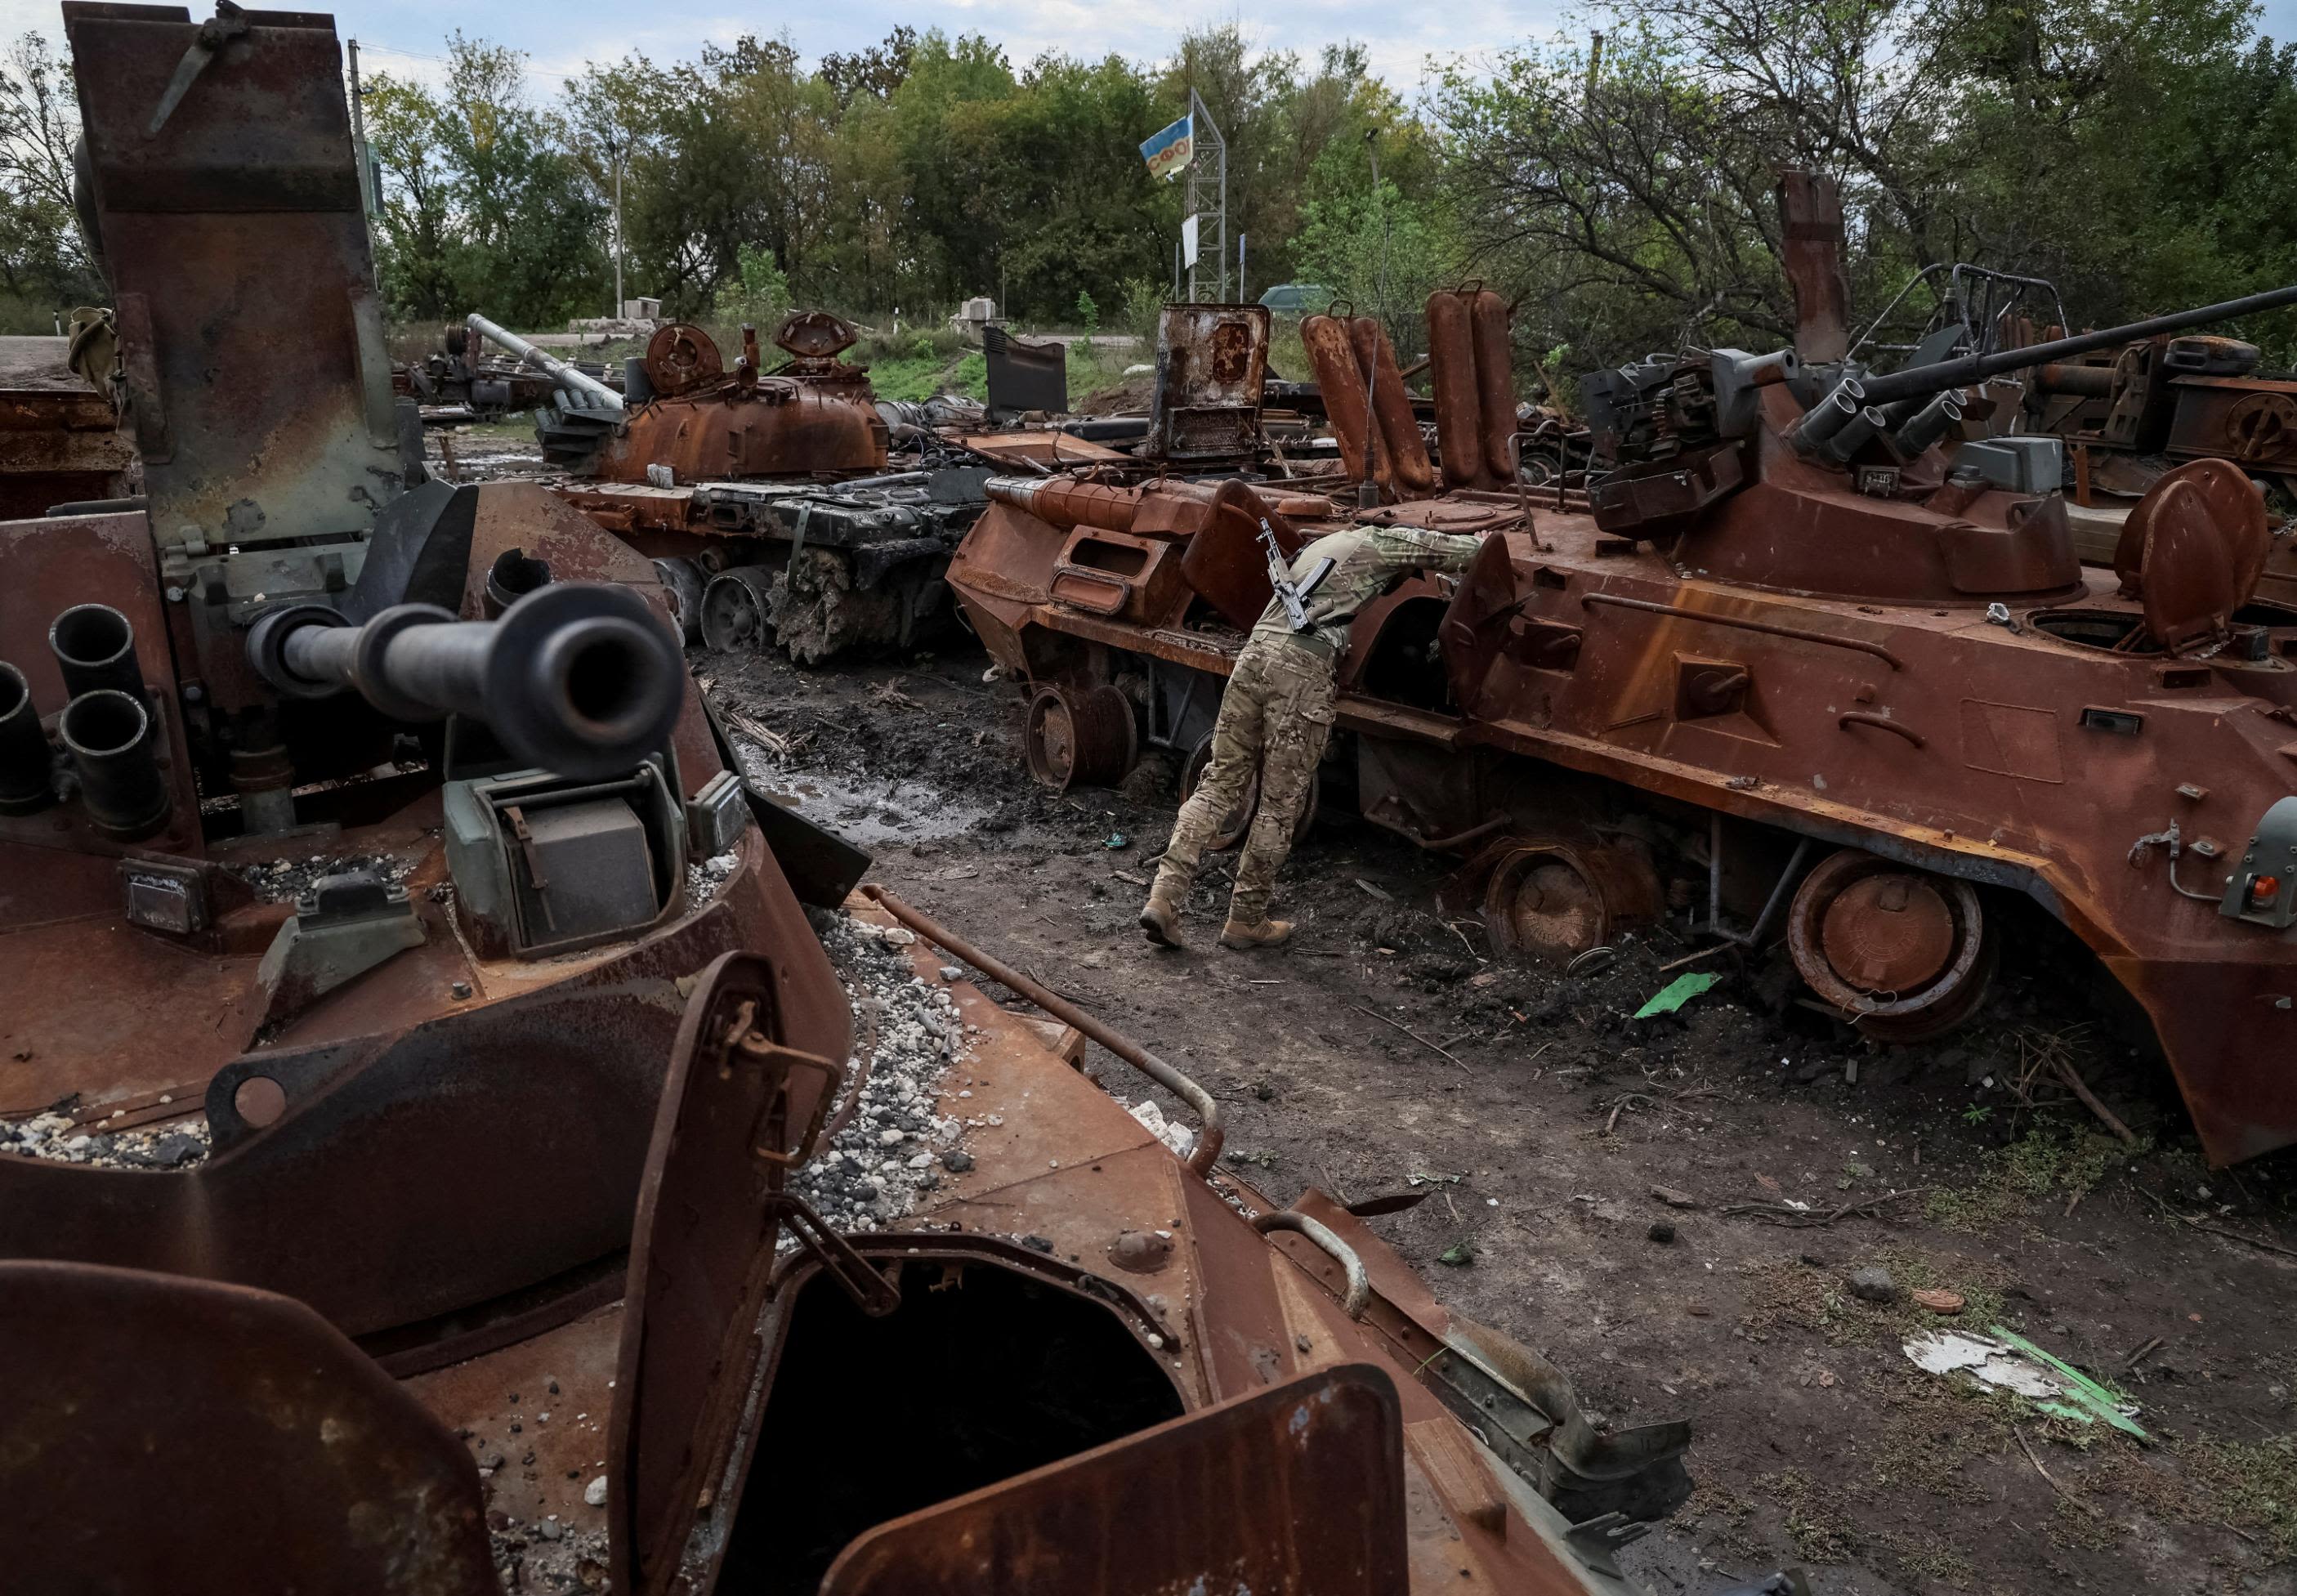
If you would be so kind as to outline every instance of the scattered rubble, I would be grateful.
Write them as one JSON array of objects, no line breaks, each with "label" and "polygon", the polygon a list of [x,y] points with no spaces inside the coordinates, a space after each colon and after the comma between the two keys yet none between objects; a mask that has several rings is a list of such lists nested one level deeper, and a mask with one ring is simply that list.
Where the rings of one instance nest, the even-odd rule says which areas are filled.
[{"label": "scattered rubble", "polygon": [[210,1131],[203,1117],[151,1128],[107,1132],[76,1123],[69,1115],[52,1110],[21,1120],[0,1120],[0,1154],[117,1169],[161,1171],[186,1170],[204,1161],[211,1149]]},{"label": "scattered rubble", "polygon": [[738,870],[741,860],[737,852],[729,851],[689,863],[687,869],[687,899],[689,909],[697,908],[715,899],[726,884]]},{"label": "scattered rubble", "polygon": [[234,873],[248,884],[260,901],[292,902],[315,890],[320,881],[326,877],[365,871],[375,873],[391,884],[401,884],[414,873],[415,862],[385,853],[357,853],[340,857],[291,860],[234,867]]},{"label": "scattered rubble", "polygon": [[879,927],[844,915],[815,911],[810,916],[856,1008],[856,1049],[848,1080],[867,1070],[846,1123],[793,1180],[794,1190],[838,1230],[881,1230],[912,1211],[921,1192],[937,1189],[943,1172],[959,1172],[972,1164],[961,1147],[966,1121],[939,1114],[939,1081],[948,1067],[970,1053],[965,1025],[945,988],[918,977],[899,949],[914,943],[914,934],[900,928]]}]

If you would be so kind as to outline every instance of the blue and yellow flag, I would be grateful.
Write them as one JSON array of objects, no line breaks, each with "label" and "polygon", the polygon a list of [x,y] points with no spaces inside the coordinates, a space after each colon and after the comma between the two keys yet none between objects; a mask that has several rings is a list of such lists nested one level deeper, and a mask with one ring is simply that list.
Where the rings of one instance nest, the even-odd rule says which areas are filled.
[{"label": "blue and yellow flag", "polygon": [[1185,115],[1141,144],[1140,149],[1151,175],[1170,179],[1189,165],[1193,156],[1192,115]]}]

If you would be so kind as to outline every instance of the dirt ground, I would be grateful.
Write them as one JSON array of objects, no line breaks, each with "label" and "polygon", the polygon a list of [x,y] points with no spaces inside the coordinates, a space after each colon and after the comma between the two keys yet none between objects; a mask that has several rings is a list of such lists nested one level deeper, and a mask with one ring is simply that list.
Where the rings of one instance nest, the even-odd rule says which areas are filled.
[{"label": "dirt ground", "polygon": [[[1454,1307],[1552,1355],[1608,1423],[1691,1418],[1697,1493],[1671,1523],[1626,1554],[1630,1571],[1665,1596],[1800,1563],[1824,1592],[2297,1591],[2297,1440],[2293,1440],[2297,1158],[2208,1171],[2169,1088],[2046,926],[2014,931],[1989,1010],[1960,1035],[1913,1048],[1878,1047],[1800,1006],[1772,960],[1712,964],[1725,978],[1672,1018],[1629,1018],[1703,940],[1670,926],[1624,942],[1608,967],[1576,977],[1490,961],[1478,924],[1434,910],[1448,862],[1330,809],[1288,865],[1276,909],[1301,922],[1291,950],[1239,956],[1214,945],[1225,882],[1210,871],[1191,906],[1187,952],[1152,950],[1132,923],[1173,813],[1170,758],[1151,752],[1122,791],[1043,792],[1025,771],[1017,689],[984,680],[984,657],[959,654],[802,671],[776,657],[696,655],[696,670],[744,720],[752,772],[876,854],[875,877],[1191,1071],[1224,1101],[1230,1160],[1280,1199],[1313,1184],[1349,1200],[1418,1189],[1418,1207],[1372,1222]],[[1913,1367],[1900,1343],[1925,1329],[2005,1325],[2136,1401],[2148,1444]],[[2129,1148],[2040,1076],[2061,1049],[2140,1139]],[[1886,1305],[1853,1296],[1845,1277],[1868,1263],[1889,1270],[1898,1295]],[[1908,1300],[1915,1287],[1949,1287],[1966,1302],[1950,1321]],[[1125,1066],[1095,1051],[1093,1070],[1137,1096]]]}]

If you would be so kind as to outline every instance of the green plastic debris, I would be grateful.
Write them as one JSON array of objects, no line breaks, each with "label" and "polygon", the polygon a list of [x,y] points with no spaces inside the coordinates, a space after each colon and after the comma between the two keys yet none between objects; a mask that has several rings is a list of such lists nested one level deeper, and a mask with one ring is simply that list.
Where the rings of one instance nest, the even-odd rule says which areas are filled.
[{"label": "green plastic debris", "polygon": [[2015,1394],[2039,1411],[2087,1425],[2102,1420],[2144,1443],[2151,1438],[2133,1419],[2137,1404],[2112,1387],[2100,1384],[2012,1330],[1996,1323],[1984,1336],[1970,1330],[1942,1328],[1927,1331],[1904,1343],[1903,1352],[1916,1366],[1942,1376],[1967,1375],[1983,1386]]},{"label": "green plastic debris", "polygon": [[1469,1241],[1464,1238],[1456,1242],[1437,1257],[1438,1263],[1455,1267],[1472,1265],[1476,1255],[1475,1250]]},{"label": "green plastic debris", "polygon": [[2139,1441],[2151,1443],[2149,1435],[2128,1416],[2137,1405],[2126,1396],[2079,1372],[2066,1362],[2010,1329],[1997,1324],[1988,1327],[1990,1334],[2013,1346],[2056,1375],[2064,1386],[2064,1401],[2045,1401],[2035,1403],[2040,1411],[2086,1423],[2100,1419]]},{"label": "green plastic debris", "polygon": [[1708,991],[1723,978],[1719,974],[1711,972],[1694,972],[1681,975],[1645,1003],[1632,1017],[1639,1019],[1676,1012],[1686,1002]]}]

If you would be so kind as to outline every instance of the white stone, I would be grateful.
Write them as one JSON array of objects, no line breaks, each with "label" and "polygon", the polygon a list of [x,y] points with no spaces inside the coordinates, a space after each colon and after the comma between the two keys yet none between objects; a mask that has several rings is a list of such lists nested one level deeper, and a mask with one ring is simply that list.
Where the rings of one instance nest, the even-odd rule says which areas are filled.
[{"label": "white stone", "polygon": [[589,1483],[584,1491],[584,1500],[587,1505],[596,1508],[602,1508],[606,1504],[608,1482],[605,1476],[600,1475]]}]

